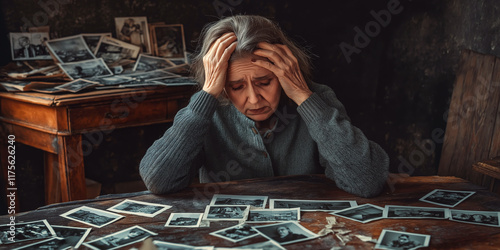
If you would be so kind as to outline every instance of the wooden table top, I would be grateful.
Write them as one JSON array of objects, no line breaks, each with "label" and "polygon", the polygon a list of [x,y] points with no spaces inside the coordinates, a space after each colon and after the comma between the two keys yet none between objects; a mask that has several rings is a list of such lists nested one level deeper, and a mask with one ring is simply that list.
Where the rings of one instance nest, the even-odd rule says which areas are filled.
[{"label": "wooden table top", "polygon": [[[209,227],[189,228],[164,227],[171,213],[191,212],[202,214],[214,194],[265,195],[272,199],[331,200],[354,200],[359,205],[368,203],[382,207],[390,205],[429,207],[445,207],[420,201],[422,197],[435,189],[442,189],[466,191],[475,191],[476,193],[451,209],[489,211],[500,211],[500,197],[484,188],[459,178],[436,176],[392,178],[385,190],[380,196],[372,198],[360,198],[338,189],[333,182],[322,175],[306,175],[256,179],[206,184],[195,184],[177,193],[161,195],[153,195],[146,191],[137,193],[102,196],[96,199],[55,204],[15,215],[17,223],[45,219],[52,225],[58,225],[78,227],[90,227],[90,226],[58,216],[76,207],[85,206],[106,210],[126,199],[170,205],[171,208],[152,218],[127,214],[122,219],[101,228],[94,227],[85,241],[89,241],[137,225],[158,234],[152,239],[170,242],[200,246],[233,247],[264,241],[265,237],[259,236],[236,243],[213,236],[208,233],[236,225],[235,221],[212,221]],[[336,216],[338,222],[345,223],[344,227],[353,235],[364,235],[377,240],[384,229],[431,235],[430,249],[492,249],[500,247],[500,227],[494,227],[464,223],[448,220],[426,219],[384,219],[363,223]],[[375,243],[364,242],[354,236],[344,247],[335,235],[330,234],[316,239],[285,245],[285,249],[330,249],[335,246],[350,249],[374,249]],[[327,212],[306,212],[302,211],[300,224],[316,234],[327,225],[327,217],[335,217]],[[0,216],[0,224],[7,224],[10,216]],[[32,241],[6,245],[12,247],[26,245]],[[141,248],[141,243],[135,243],[136,248]],[[78,249],[87,249],[83,245]]]}]

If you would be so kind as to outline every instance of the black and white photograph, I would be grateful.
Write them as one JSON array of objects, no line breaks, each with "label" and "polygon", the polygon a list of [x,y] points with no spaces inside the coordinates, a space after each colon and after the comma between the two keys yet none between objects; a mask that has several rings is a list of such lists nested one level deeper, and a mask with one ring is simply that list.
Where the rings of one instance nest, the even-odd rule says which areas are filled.
[{"label": "black and white photograph", "polygon": [[109,33],[85,33],[81,34],[90,50],[91,50],[95,55],[97,51],[97,47],[100,41],[101,37],[105,36],[110,37],[112,37],[112,34],[108,32]]},{"label": "black and white photograph", "polygon": [[165,227],[199,227],[201,220],[203,216],[203,213],[171,213],[169,218],[165,225]]},{"label": "black and white photograph", "polygon": [[268,196],[263,196],[241,195],[236,195],[218,194],[214,194],[211,200],[210,205],[250,205],[251,207],[260,208],[265,208],[266,204],[267,204]]},{"label": "black and white photograph", "polygon": [[128,43],[133,44],[139,47],[142,53],[151,54],[153,53],[151,47],[149,31],[147,17],[115,17],[115,25],[117,37],[118,39]]},{"label": "black and white photograph", "polygon": [[102,36],[99,42],[95,51],[96,57],[103,58],[106,63],[113,66],[118,65],[123,65],[133,63],[138,56],[140,52],[140,47],[117,39],[112,37]]},{"label": "black and white photograph", "polygon": [[375,247],[377,249],[415,249],[429,246],[431,236],[429,235],[413,233],[383,229]]},{"label": "black and white photograph", "polygon": [[112,72],[111,71],[101,57],[96,59],[92,59],[84,61],[73,62],[69,63],[62,63],[58,64],[61,69],[73,80],[82,78],[91,79],[106,76],[111,76]]},{"label": "black and white photograph", "polygon": [[194,246],[183,244],[166,242],[164,241],[154,240],[153,243],[156,248],[154,249],[159,250],[214,250],[214,246]]},{"label": "black and white photograph", "polygon": [[195,86],[199,84],[191,77],[168,77],[166,78],[161,78],[152,80],[149,82],[153,82],[159,85],[174,86]]},{"label": "black and white photograph", "polygon": [[228,228],[226,228],[213,232],[209,234],[215,236],[231,241],[232,242],[237,242],[251,238],[256,236],[260,234],[249,225],[247,224],[239,224]]},{"label": "black and white photograph", "polygon": [[249,205],[207,205],[205,211],[203,215],[203,220],[246,220],[247,218],[250,207]]},{"label": "black and white photograph", "polygon": [[105,210],[97,209],[85,206],[83,206],[71,210],[67,212],[60,215],[62,217],[72,220],[80,222],[84,224],[99,228],[103,227],[112,223],[124,217],[124,216],[106,211]]},{"label": "black and white photograph", "polygon": [[387,205],[384,209],[384,218],[392,218],[396,219],[400,218],[413,219],[447,219],[448,217],[449,209],[445,208],[425,207],[403,206]]},{"label": "black and white photograph", "polygon": [[[285,250],[285,248],[275,241],[273,240],[267,240],[267,241],[241,246],[240,247],[228,248],[226,249],[237,249],[246,250],[251,249],[270,250]],[[224,250],[227,248],[217,248],[217,250]]]},{"label": "black and white photograph", "polygon": [[[112,75],[114,76],[101,77],[93,78],[92,81],[95,81],[104,86],[117,86],[121,84],[125,84],[135,80],[134,79],[134,78],[123,75],[124,76],[120,76]],[[99,89],[101,87],[96,87],[96,89]]]},{"label": "black and white photograph", "polygon": [[57,89],[63,90],[75,93],[81,91],[81,90],[101,85],[97,82],[84,79],[77,79],[61,85],[54,87]]},{"label": "black and white photograph", "polygon": [[121,248],[127,245],[142,241],[149,237],[157,235],[157,233],[152,232],[142,227],[136,225],[112,234],[90,241],[84,243],[82,244],[92,249],[114,249]]},{"label": "black and white photograph", "polygon": [[474,191],[457,191],[451,190],[435,189],[420,199],[420,201],[421,201],[429,203],[448,207],[454,207],[475,193]]},{"label": "black and white photograph", "polygon": [[151,81],[160,79],[169,78],[179,77],[179,75],[169,72],[166,70],[162,69],[158,69],[156,70],[144,72],[138,72],[130,74],[125,75],[131,77],[137,80],[146,81]]},{"label": "black and white photograph", "polygon": [[296,208],[284,209],[250,209],[246,223],[262,223],[275,222],[296,221],[300,221],[300,208]]},{"label": "black and white photograph", "polygon": [[152,34],[155,53],[156,56],[163,57],[171,59],[175,61],[182,60],[185,64],[187,61],[186,54],[186,50],[183,25],[181,24],[174,24],[172,25],[154,25],[152,28],[153,34]]},{"label": "black and white photograph", "polygon": [[20,242],[30,240],[47,238],[56,236],[55,232],[47,221],[48,220],[39,220],[37,221],[28,222],[20,223],[15,223],[15,225],[11,225],[7,224],[0,226],[0,244],[7,244]]},{"label": "black and white photograph", "polygon": [[94,53],[90,50],[82,35],[77,35],[73,36],[65,37],[57,39],[52,39],[45,42],[49,50],[56,59],[61,63],[67,63],[95,59]]},{"label": "black and white photograph", "polygon": [[136,215],[148,217],[154,217],[173,206],[168,205],[152,203],[140,201],[125,199],[125,200],[107,209],[107,210],[119,213],[133,214]]},{"label": "black and white photograph", "polygon": [[72,247],[76,249],[81,245],[91,231],[91,228],[87,228],[75,227],[66,226],[52,225],[52,227],[57,237],[62,238],[65,240],[65,244],[62,246],[67,246]]},{"label": "black and white photograph", "polygon": [[365,223],[384,218],[383,217],[383,214],[384,208],[370,204],[364,204],[359,206],[345,209],[331,213],[332,214],[338,216],[356,221],[363,223]]},{"label": "black and white photograph", "polygon": [[304,241],[312,239],[319,237],[319,236],[301,225],[297,222],[284,222],[280,223],[260,226],[254,226],[253,228],[258,231],[267,238],[268,238],[277,242],[281,245]]},{"label": "black and white photograph", "polygon": [[284,208],[291,208],[300,207],[301,211],[336,211],[357,206],[356,201],[340,200],[301,200],[279,199],[270,199],[269,209]]},{"label": "black and white photograph", "polygon": [[143,54],[140,54],[136,61],[136,62],[133,68],[133,71],[150,71],[158,69],[162,69],[176,66],[176,65],[166,58],[151,56]]},{"label": "black and white photograph", "polygon": [[500,225],[500,212],[488,211],[460,210],[450,209],[450,215],[449,219],[453,221],[468,223],[480,225],[499,227]]},{"label": "black and white photograph", "polygon": [[51,238],[34,243],[15,248],[11,249],[14,250],[39,250],[37,249],[61,250],[72,249],[72,247],[68,244],[64,238],[56,237],[55,238]]},{"label": "black and white photograph", "polygon": [[13,61],[22,60],[52,60],[50,53],[45,43],[45,42],[49,40],[49,33],[41,32],[35,32],[31,33],[27,32],[23,33],[19,33],[11,32],[10,34],[11,54]]}]

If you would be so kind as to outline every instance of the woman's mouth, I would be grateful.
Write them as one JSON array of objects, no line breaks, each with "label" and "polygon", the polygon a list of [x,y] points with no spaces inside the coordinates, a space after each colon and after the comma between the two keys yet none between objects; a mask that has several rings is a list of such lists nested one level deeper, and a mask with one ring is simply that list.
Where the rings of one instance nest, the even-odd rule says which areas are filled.
[{"label": "woman's mouth", "polygon": [[269,110],[268,109],[267,107],[261,107],[263,108],[253,109],[248,109],[248,114],[253,115],[257,115],[265,113]]}]

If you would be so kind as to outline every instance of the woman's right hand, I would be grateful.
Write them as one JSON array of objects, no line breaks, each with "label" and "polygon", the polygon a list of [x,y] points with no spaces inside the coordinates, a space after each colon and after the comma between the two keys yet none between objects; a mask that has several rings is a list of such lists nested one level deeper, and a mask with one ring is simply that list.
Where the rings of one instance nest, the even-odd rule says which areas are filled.
[{"label": "woman's right hand", "polygon": [[236,41],[237,39],[234,33],[225,33],[212,44],[208,52],[204,55],[203,60],[204,67],[205,73],[205,82],[203,86],[203,90],[217,98],[222,92],[224,88],[225,84],[227,71],[230,57],[236,47],[237,42]]}]

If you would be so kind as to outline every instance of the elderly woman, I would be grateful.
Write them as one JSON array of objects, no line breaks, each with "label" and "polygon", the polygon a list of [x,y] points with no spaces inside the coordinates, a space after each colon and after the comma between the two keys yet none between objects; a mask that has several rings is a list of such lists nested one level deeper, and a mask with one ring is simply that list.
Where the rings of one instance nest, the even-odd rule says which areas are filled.
[{"label": "elderly woman", "polygon": [[366,138],[362,131],[352,125],[343,106],[329,87],[314,83],[310,79],[311,66],[308,55],[288,39],[276,24],[263,17],[242,15],[225,18],[211,24],[203,30],[201,48],[191,67],[203,89],[193,95],[188,106],[178,112],[171,127],[149,148],[140,165],[140,173],[148,189],[154,193],[174,192],[188,186],[198,171],[201,182],[215,182],[262,177],[324,173],[329,178],[333,180],[339,188],[362,197],[370,197],[379,194],[383,187],[388,173],[388,156],[380,146]]}]

